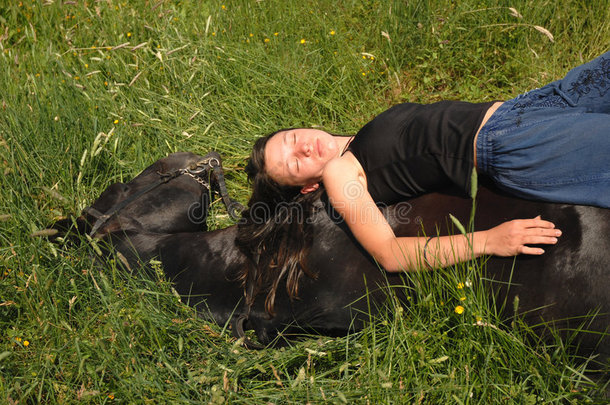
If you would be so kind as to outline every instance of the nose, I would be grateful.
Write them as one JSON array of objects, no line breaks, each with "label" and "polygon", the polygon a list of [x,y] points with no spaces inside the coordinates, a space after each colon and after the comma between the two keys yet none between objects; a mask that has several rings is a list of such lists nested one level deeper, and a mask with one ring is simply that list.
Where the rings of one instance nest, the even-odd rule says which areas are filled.
[{"label": "nose", "polygon": [[301,146],[301,152],[305,157],[309,157],[310,156],[312,151],[312,147],[310,143],[308,142],[304,142]]}]

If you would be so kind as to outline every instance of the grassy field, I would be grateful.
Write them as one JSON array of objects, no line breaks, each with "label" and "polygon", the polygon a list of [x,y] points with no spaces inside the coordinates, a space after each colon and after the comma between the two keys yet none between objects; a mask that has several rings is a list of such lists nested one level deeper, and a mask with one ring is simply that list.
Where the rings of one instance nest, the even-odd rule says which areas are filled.
[{"label": "grassy field", "polygon": [[[570,356],[562,341],[540,343],[520,321],[502,322],[480,288],[477,269],[460,267],[418,276],[423,286],[408,309],[392,308],[362,332],[346,338],[315,337],[281,350],[249,351],[239,346],[223,327],[207,323],[175,298],[166,280],[126,276],[111,265],[94,269],[90,245],[70,250],[29,235],[61,216],[80,212],[109,184],[130,178],[158,158],[181,149],[203,154],[214,148],[224,156],[229,190],[244,203],[250,192],[242,169],[254,139],[275,129],[293,126],[319,126],[336,133],[352,133],[379,112],[400,101],[429,102],[445,99],[480,101],[506,99],[561,77],[568,69],[607,50],[610,39],[610,1],[513,0],[496,2],[476,0],[228,1],[6,0],[0,6],[0,389],[0,403],[224,403],[546,403],[603,403],[603,387],[584,374],[591,362]],[[213,228],[232,224],[219,208],[209,222]],[[477,319],[488,327],[472,326]]]}]

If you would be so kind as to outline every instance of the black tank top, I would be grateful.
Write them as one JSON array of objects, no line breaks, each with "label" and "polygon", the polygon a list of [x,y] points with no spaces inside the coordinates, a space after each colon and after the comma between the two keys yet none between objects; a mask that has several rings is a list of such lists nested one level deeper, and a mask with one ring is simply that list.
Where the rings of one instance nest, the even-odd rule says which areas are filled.
[{"label": "black tank top", "polygon": [[456,186],[469,196],[470,191],[470,180],[474,162],[474,137],[486,112],[495,102],[476,104],[458,101],[443,101],[426,105],[410,103],[399,104],[378,115],[358,132],[348,148],[361,164],[367,177],[368,190],[376,203],[392,204],[424,193],[446,189]]}]

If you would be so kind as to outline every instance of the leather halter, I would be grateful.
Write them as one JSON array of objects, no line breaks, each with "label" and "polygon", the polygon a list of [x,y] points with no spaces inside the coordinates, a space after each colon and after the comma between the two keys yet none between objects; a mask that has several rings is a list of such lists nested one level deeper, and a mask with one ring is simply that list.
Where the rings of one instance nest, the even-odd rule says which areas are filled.
[{"label": "leather halter", "polygon": [[225,183],[224,174],[220,160],[220,156],[217,152],[213,151],[206,155],[203,159],[185,168],[177,169],[166,173],[157,172],[159,179],[133,194],[116,205],[109,212],[103,213],[92,207],[85,208],[84,212],[93,216],[96,220],[89,234],[92,238],[97,232],[104,225],[124,208],[145,194],[166,183],[184,174],[188,175],[205,188],[211,190],[210,184],[203,179],[203,175],[207,174],[209,169],[212,168],[216,184],[219,189],[222,200],[231,218],[235,220],[239,219],[239,214],[244,208],[240,203],[228,196],[228,192]]}]

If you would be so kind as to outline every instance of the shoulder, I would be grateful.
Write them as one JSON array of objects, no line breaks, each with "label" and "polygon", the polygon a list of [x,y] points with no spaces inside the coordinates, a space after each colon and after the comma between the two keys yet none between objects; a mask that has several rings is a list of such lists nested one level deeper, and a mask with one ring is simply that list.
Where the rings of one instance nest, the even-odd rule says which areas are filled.
[{"label": "shoulder", "polygon": [[323,173],[323,180],[324,186],[331,200],[353,199],[356,195],[362,195],[367,188],[367,182],[366,177],[360,165],[353,155],[350,153],[338,158],[334,159],[327,164]]},{"label": "shoulder", "polygon": [[326,164],[323,171],[323,180],[325,184],[339,181],[343,179],[348,180],[353,180],[364,176],[363,169],[355,157],[351,152],[347,152],[343,156],[333,159]]}]

